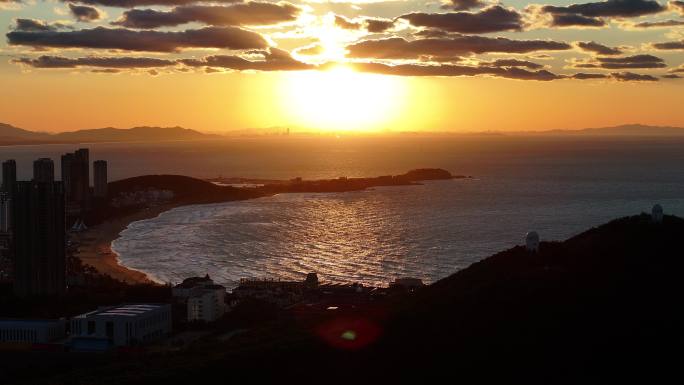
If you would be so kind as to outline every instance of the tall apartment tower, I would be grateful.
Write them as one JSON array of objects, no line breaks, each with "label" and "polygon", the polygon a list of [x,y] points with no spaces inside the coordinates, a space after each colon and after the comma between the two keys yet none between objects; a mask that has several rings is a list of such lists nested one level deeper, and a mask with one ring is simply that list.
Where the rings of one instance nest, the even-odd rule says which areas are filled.
[{"label": "tall apartment tower", "polygon": [[33,162],[33,181],[38,182],[50,183],[54,182],[54,164],[52,160],[48,158],[39,158]]},{"label": "tall apartment tower", "polygon": [[16,161],[12,159],[2,162],[2,191],[6,192],[11,193],[13,189],[17,179],[16,174]]},{"label": "tall apartment tower", "polygon": [[64,190],[67,201],[71,200],[72,192],[72,186],[71,182],[72,174],[72,165],[74,158],[74,153],[68,153],[61,156],[60,168],[61,170],[61,179],[63,183]]},{"label": "tall apartment tower", "polygon": [[11,226],[11,201],[10,194],[4,191],[0,191],[0,233],[9,233]]},{"label": "tall apartment tower", "polygon": [[83,208],[87,208],[89,204],[90,186],[89,149],[79,149],[73,153],[69,153],[62,155],[61,160],[62,181],[64,185],[65,194],[68,201],[78,203]]},{"label": "tall apartment tower", "polygon": [[107,172],[107,161],[103,160],[98,160],[93,163],[94,175],[94,195],[97,197],[103,198],[107,196],[107,185],[108,181]]},{"label": "tall apartment tower", "polygon": [[16,294],[23,297],[34,296],[51,296],[58,295],[64,292],[66,287],[66,246],[65,203],[63,186],[62,182],[17,182],[12,204],[13,214],[13,230],[12,234],[14,258],[14,289]]}]

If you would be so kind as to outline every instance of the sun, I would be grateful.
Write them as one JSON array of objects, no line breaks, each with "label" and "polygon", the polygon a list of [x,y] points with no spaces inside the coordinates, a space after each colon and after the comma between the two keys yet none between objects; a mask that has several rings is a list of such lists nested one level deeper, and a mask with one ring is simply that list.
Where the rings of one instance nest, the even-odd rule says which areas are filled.
[{"label": "sun", "polygon": [[365,132],[391,129],[390,125],[400,112],[404,101],[405,87],[400,78],[390,76],[357,72],[341,64],[325,71],[306,71],[289,73],[283,83],[281,100],[283,101],[285,111],[296,124],[315,130],[333,132]]}]

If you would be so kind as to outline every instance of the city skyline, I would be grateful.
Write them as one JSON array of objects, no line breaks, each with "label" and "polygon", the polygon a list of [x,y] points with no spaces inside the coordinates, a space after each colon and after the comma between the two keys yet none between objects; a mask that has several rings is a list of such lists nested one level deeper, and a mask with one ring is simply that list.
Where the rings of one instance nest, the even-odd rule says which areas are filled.
[{"label": "city skyline", "polygon": [[[29,129],[51,132],[110,126],[129,127],[142,125],[181,126],[211,132],[280,127],[322,132],[359,131],[519,131],[597,127],[632,123],[684,126],[684,120],[676,112],[682,85],[684,5],[681,1],[621,0],[586,2],[565,0],[492,2],[455,0],[443,3],[430,1],[270,2],[216,2],[211,5],[186,1],[128,1],[117,7],[107,0],[32,3],[3,0],[0,16],[6,39],[0,46],[0,80],[14,92],[0,95],[0,117],[7,122]],[[40,85],[41,93],[32,92]]]}]

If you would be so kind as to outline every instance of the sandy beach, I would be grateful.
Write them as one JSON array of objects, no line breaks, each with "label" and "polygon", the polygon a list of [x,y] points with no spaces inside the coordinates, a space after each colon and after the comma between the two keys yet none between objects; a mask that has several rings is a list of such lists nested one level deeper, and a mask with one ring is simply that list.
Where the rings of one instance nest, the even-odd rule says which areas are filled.
[{"label": "sandy beach", "polygon": [[74,241],[79,242],[79,249],[75,256],[79,258],[83,263],[94,267],[97,271],[129,284],[154,282],[142,272],[128,268],[120,264],[117,254],[112,251],[111,244],[130,223],[141,220],[153,218],[166,211],[181,205],[178,204],[169,204],[146,209],[127,216],[113,219],[92,227],[84,232],[72,235]]}]

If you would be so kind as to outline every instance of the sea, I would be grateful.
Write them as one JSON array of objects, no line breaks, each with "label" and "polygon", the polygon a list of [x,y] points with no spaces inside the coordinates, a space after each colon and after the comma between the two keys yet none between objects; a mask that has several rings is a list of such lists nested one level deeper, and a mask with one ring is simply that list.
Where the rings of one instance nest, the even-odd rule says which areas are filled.
[{"label": "sea", "polygon": [[667,214],[684,216],[684,138],[600,137],[574,135],[456,135],[405,135],[365,137],[323,135],[306,137],[282,136],[187,142],[115,143],[0,147],[0,159],[15,158],[19,164],[19,178],[30,178],[32,159],[52,156],[58,166],[59,154],[81,147],[90,147],[91,160],[108,160],[110,180],[148,174],[181,174],[204,178],[217,176],[286,179],[301,177],[306,179],[373,176],[399,174],[415,168],[438,167],[473,178],[426,182],[419,186],[381,187],[358,192],[286,194],[246,201],[178,207],[155,218],[132,223],[112,245],[123,265],[144,272],[159,282],[177,283],[188,277],[208,274],[217,282],[234,288],[241,278],[302,279],[308,272],[316,272],[323,282],[384,286],[397,277],[417,277],[430,284],[488,256],[522,243],[527,231],[537,231],[543,241],[563,240],[619,217],[649,212],[655,203],[661,204]]}]

